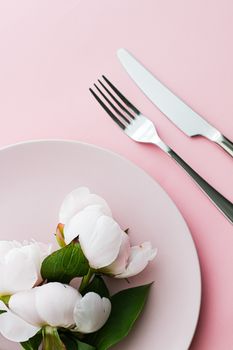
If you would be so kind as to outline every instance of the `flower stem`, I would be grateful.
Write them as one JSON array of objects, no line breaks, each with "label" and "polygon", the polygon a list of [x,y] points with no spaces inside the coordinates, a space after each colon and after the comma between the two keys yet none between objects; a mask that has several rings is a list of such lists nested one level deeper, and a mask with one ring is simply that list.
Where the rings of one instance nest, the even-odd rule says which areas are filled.
[{"label": "flower stem", "polygon": [[66,348],[62,341],[61,340],[58,333],[57,328],[51,327],[52,326],[47,326],[43,328],[42,333],[43,337],[42,350],[66,350]]},{"label": "flower stem", "polygon": [[79,289],[79,292],[82,293],[82,292],[86,287],[89,284],[90,280],[92,277],[94,273],[92,269],[90,267],[89,270],[87,274],[88,275],[85,275],[82,279]]}]

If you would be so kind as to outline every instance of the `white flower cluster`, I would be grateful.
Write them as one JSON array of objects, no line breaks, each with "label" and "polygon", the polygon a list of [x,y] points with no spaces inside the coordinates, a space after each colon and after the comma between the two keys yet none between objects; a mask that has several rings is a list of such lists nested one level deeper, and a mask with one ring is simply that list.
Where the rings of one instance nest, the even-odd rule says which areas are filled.
[{"label": "white flower cluster", "polygon": [[[41,266],[44,259],[51,254],[51,246],[32,241],[21,243],[14,241],[0,241],[0,333],[9,340],[17,342],[23,342],[34,336],[41,329],[46,326],[67,328],[72,331],[85,334],[95,332],[101,328],[108,319],[111,312],[111,301],[105,297],[101,297],[96,293],[90,292],[82,296],[79,291],[70,285],[57,282],[46,283],[41,276]],[[81,187],[68,194],[62,204],[59,215],[59,224],[62,229],[62,237],[64,245],[71,243],[73,240],[78,241],[91,269],[98,273],[110,275],[116,278],[127,278],[141,272],[156,255],[156,250],[152,248],[150,243],[146,242],[140,245],[131,247],[128,234],[122,230],[118,223],[113,218],[110,208],[103,198],[91,193],[87,187]]]}]

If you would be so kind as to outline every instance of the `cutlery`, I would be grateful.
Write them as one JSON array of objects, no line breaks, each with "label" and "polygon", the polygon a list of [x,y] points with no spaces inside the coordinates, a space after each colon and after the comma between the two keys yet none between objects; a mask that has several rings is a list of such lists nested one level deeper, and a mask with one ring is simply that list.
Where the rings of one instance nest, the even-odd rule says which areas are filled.
[{"label": "cutlery", "polygon": [[145,143],[150,143],[156,145],[169,155],[173,159],[187,172],[196,183],[215,205],[226,217],[233,224],[233,204],[215,189],[185,162],[180,156],[161,140],[153,123],[146,117],[121,93],[107,78],[103,76],[103,82],[98,79],[99,85],[95,84],[95,91],[91,88],[89,90],[102,107],[119,127],[123,130],[125,134],[135,141]]},{"label": "cutlery", "polygon": [[162,112],[179,128],[186,134],[191,137],[193,136],[200,135],[205,137],[221,146],[225,151],[233,157],[233,143],[223,135],[214,127],[188,106],[180,99],[176,96],[135,59],[129,52],[124,49],[119,49],[117,53],[119,60],[129,75],[145,94],[158,108]]}]

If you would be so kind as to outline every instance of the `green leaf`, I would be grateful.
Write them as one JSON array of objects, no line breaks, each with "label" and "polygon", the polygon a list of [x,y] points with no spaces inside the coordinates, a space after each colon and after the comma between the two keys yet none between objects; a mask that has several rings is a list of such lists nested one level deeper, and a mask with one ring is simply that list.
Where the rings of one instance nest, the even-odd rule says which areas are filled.
[{"label": "green leaf", "polygon": [[104,297],[109,298],[110,296],[109,291],[103,279],[100,275],[95,275],[95,276],[87,287],[82,291],[82,295],[84,295],[89,292],[94,292],[98,294],[102,297]]},{"label": "green leaf", "polygon": [[96,348],[94,346],[84,343],[80,341],[77,341],[78,346],[78,350],[95,350]]},{"label": "green leaf", "polygon": [[6,310],[0,310],[0,315],[8,311]]},{"label": "green leaf", "polygon": [[124,290],[114,295],[111,299],[112,306],[112,310],[109,318],[106,324],[94,335],[93,342],[98,350],[106,350],[110,348],[116,344],[128,335],[134,324],[144,307],[150,288],[151,284],[137,287]]},{"label": "green leaf", "polygon": [[31,338],[27,341],[26,342],[22,342],[20,343],[23,348],[23,349],[28,350],[38,350],[39,347],[42,341],[42,337],[41,330],[40,332],[35,335],[35,336]]},{"label": "green leaf", "polygon": [[88,262],[83,253],[79,244],[71,242],[70,244],[56,251],[50,255],[43,261],[41,269],[41,273],[42,277],[50,282],[55,281],[63,283],[68,283],[75,277],[80,277],[86,275],[88,271],[89,267]]},{"label": "green leaf", "polygon": [[60,336],[62,340],[66,347],[66,350],[95,350],[96,348],[91,345],[84,343],[77,339],[71,334],[69,335],[67,334],[63,334]]}]

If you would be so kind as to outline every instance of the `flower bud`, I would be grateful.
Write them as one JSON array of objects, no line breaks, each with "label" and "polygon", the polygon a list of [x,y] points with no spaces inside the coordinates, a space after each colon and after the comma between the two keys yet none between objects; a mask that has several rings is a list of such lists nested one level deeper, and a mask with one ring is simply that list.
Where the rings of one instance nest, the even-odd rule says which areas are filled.
[{"label": "flower bud", "polygon": [[60,223],[57,226],[56,233],[57,234],[55,234],[58,245],[62,248],[66,246],[66,244],[64,238],[64,224]]}]

